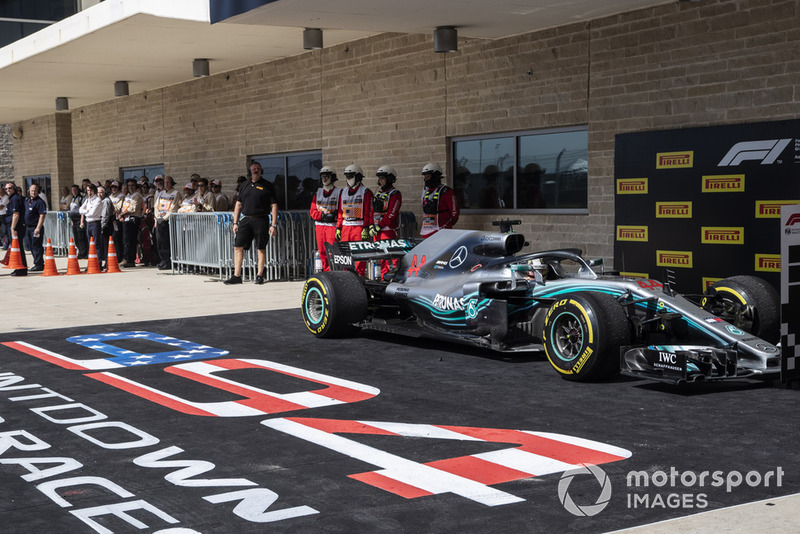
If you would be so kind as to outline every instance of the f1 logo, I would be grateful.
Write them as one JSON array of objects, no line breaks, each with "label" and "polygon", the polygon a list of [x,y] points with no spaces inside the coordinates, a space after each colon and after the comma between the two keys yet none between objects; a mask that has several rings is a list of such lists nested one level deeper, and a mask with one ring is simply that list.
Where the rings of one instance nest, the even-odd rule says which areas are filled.
[{"label": "f1 logo", "polygon": [[800,223],[800,213],[795,213],[790,215],[785,225],[786,226],[793,226]]},{"label": "f1 logo", "polygon": [[781,153],[793,139],[775,139],[759,141],[741,142],[734,145],[722,159],[717,166],[738,166],[742,161],[749,160],[761,160],[761,164],[765,165],[774,163]]}]

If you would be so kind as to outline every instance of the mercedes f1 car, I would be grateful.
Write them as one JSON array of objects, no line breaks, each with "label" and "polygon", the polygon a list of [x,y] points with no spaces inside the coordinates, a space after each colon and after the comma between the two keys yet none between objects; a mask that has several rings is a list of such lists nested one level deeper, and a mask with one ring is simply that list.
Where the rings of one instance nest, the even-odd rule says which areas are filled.
[{"label": "mercedes f1 car", "polygon": [[[669,279],[662,281],[605,274],[601,260],[586,261],[575,248],[518,254],[526,244],[523,234],[444,229],[424,241],[401,239],[383,241],[336,243],[328,251],[333,271],[314,274],[304,285],[301,304],[303,320],[311,333],[320,338],[351,335],[360,328],[456,341],[503,352],[530,351],[543,352],[555,370],[565,379],[582,381],[601,380],[615,373],[673,383],[765,376],[780,372],[779,323],[779,299],[773,287],[753,276],[737,276],[717,281],[702,295],[678,295]],[[353,272],[354,261],[397,260],[397,268],[383,280],[365,280]]]}]

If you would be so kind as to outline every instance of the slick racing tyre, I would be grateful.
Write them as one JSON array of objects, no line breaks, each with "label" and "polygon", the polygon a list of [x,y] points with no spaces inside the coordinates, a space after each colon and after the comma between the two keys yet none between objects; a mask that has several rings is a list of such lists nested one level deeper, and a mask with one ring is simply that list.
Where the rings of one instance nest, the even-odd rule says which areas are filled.
[{"label": "slick racing tyre", "polygon": [[780,300],[778,294],[772,286],[760,278],[753,276],[741,275],[723,279],[712,284],[702,300],[703,308],[746,332],[774,344],[778,342],[780,337]]},{"label": "slick racing tyre", "polygon": [[307,280],[303,289],[301,307],[304,322],[311,333],[320,338],[343,337],[352,334],[358,329],[352,325],[361,321],[367,316],[367,294],[363,283],[359,276],[349,271],[331,271],[316,274]]},{"label": "slick racing tyre", "polygon": [[546,355],[552,366],[565,379],[577,381],[586,381],[599,380],[619,371],[620,347],[630,343],[631,333],[629,320],[624,310],[614,298],[604,293],[583,292],[573,294],[551,305],[544,322],[543,338]]}]

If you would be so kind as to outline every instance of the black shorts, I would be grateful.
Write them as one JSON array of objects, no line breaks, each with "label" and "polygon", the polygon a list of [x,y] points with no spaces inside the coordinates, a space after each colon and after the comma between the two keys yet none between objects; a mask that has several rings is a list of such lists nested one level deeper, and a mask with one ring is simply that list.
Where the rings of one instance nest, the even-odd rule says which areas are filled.
[{"label": "black shorts", "polygon": [[241,218],[238,227],[238,231],[235,236],[234,246],[243,248],[248,251],[254,238],[256,239],[256,250],[265,250],[269,239],[269,231],[270,225],[266,217],[248,217]]}]

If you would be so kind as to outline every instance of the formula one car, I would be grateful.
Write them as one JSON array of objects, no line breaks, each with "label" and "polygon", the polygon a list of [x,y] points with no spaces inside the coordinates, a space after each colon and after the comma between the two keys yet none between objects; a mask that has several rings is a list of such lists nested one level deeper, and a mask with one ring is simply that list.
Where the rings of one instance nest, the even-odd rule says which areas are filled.
[{"label": "formula one car", "polygon": [[[617,373],[671,383],[765,376],[780,372],[779,325],[779,299],[773,287],[753,276],[736,276],[715,282],[704,295],[679,295],[670,282],[605,274],[600,260],[589,262],[575,249],[554,250],[517,255],[526,244],[522,234],[444,229],[424,241],[401,239],[372,242],[335,243],[329,250],[329,258],[337,270],[315,274],[306,281],[302,295],[302,315],[307,328],[318,338],[352,335],[359,328],[451,340],[505,352],[542,351],[562,378],[581,381],[599,380]],[[352,271],[354,261],[397,259],[397,268],[384,280],[364,280]]]}]

